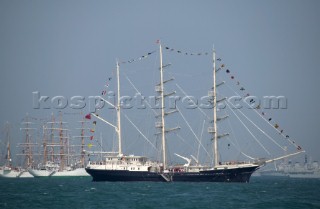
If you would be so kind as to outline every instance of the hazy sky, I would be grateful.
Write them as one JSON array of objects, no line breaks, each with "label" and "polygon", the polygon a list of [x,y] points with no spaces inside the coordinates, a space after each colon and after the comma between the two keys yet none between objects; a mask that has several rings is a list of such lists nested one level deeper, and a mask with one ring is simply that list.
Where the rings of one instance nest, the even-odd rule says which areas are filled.
[{"label": "hazy sky", "polygon": [[[108,77],[114,77],[115,61],[136,58],[157,49],[156,40],[160,39],[164,45],[190,52],[210,51],[213,45],[230,69],[252,94],[261,96],[285,96],[288,101],[288,109],[274,111],[272,115],[292,138],[301,145],[313,159],[320,160],[320,140],[318,132],[320,126],[319,95],[320,25],[320,2],[315,0],[225,1],[208,0],[204,1],[165,0],[157,1],[150,0],[124,1],[87,1],[75,0],[63,1],[31,0],[27,1],[0,0],[0,93],[1,97],[0,122],[2,128],[7,120],[12,124],[11,136],[16,141],[21,140],[20,123],[26,113],[39,118],[48,118],[55,109],[47,110],[33,110],[33,91],[39,91],[40,95],[69,97],[99,95]],[[172,73],[183,87],[196,96],[205,95],[211,84],[211,65],[210,56],[195,59],[198,64],[185,64],[172,69]],[[151,95],[154,89],[152,85],[158,82],[157,75],[145,73],[149,67],[157,68],[159,54],[155,53],[146,61],[146,65],[132,64],[123,65],[121,69],[139,85],[140,90],[148,91],[145,95]],[[185,58],[165,52],[164,57],[172,63],[189,62],[190,58]],[[122,77],[124,92],[133,95],[134,91],[125,91],[131,88],[126,79]],[[141,118],[133,115],[140,127],[146,126]],[[203,120],[194,122],[198,134]],[[199,63],[204,63],[205,70],[201,71]],[[67,108],[64,113],[74,112]],[[68,117],[71,121],[79,118]],[[124,137],[132,135],[124,132]]]}]

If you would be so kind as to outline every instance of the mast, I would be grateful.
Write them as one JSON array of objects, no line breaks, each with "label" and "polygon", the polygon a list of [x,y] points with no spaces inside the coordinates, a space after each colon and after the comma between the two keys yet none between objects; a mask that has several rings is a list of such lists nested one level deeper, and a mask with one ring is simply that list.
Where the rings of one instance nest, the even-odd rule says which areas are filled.
[{"label": "mast", "polygon": [[107,100],[103,99],[105,98],[100,97],[101,99],[102,100],[111,106],[116,109],[117,113],[117,124],[115,125],[97,115],[98,114],[92,114],[91,112],[91,115],[102,121],[110,126],[114,128],[118,136],[118,155],[120,156],[124,155],[122,153],[122,148],[121,125],[121,112],[120,87],[120,70],[119,63],[117,60],[116,65],[117,83],[117,103],[116,105],[111,103]]},{"label": "mast", "polygon": [[84,167],[85,162],[85,158],[84,145],[84,121],[81,121],[81,128],[82,126],[81,131],[81,167]]},{"label": "mast", "polygon": [[67,166],[71,165],[70,164],[70,139],[69,141],[70,136],[69,133],[66,133],[66,139],[65,143],[67,147]]},{"label": "mast", "polygon": [[163,78],[163,71],[162,54],[162,48],[161,43],[159,43],[160,57],[160,86],[161,104],[161,126],[162,144],[162,154],[163,160],[162,158],[163,164],[163,168],[165,171],[166,167],[166,149],[165,132],[165,127],[164,114],[165,116],[164,107],[164,95]]},{"label": "mast", "polygon": [[32,147],[35,146],[37,146],[37,143],[32,143],[31,137],[32,137],[30,130],[36,130],[36,129],[31,127],[31,125],[34,123],[29,122],[29,116],[27,113],[25,121],[26,122],[22,122],[23,126],[24,124],[24,128],[20,128],[21,131],[22,129],[25,133],[25,142],[23,143],[18,143],[18,147],[22,147],[22,153],[16,155],[20,155],[24,156],[24,167],[27,168],[31,166],[32,166],[33,160],[33,151]]},{"label": "mast", "polygon": [[58,170],[62,171],[64,169],[65,163],[64,153],[64,149],[65,143],[64,145],[63,129],[62,117],[62,113],[60,111],[60,126],[59,135],[60,151],[60,169]]},{"label": "mast", "polygon": [[7,121],[6,127],[6,131],[7,147],[7,153],[6,158],[7,162],[7,166],[11,166],[11,155],[10,142],[10,138],[9,134],[10,128],[9,124]]},{"label": "mast", "polygon": [[[55,120],[53,112],[51,116],[52,119],[51,120],[50,136],[50,141],[51,145],[55,144],[54,143],[54,126]],[[50,148],[50,152],[51,162],[54,162],[55,160],[54,153],[55,155],[54,150],[54,146],[52,146]]]},{"label": "mast", "polygon": [[27,113],[26,119],[26,123],[25,121],[26,126],[25,131],[26,129],[26,152],[27,162],[26,167],[30,167],[30,166],[32,162],[32,151],[30,145],[31,141],[29,132],[30,128],[29,126],[30,122],[29,121],[29,117]]},{"label": "mast", "polygon": [[118,60],[116,65],[117,67],[117,109],[117,125],[118,141],[118,154],[121,155],[122,155],[121,133],[121,119],[120,96],[120,72]]},{"label": "mast", "polygon": [[47,129],[46,125],[43,125],[43,153],[44,151],[43,156],[43,160],[45,166],[47,162],[47,139],[46,131]]},{"label": "mast", "polygon": [[102,132],[100,132],[100,146],[101,144],[100,149],[100,159],[102,162],[102,150],[103,152],[102,147]]},{"label": "mast", "polygon": [[218,166],[219,165],[218,152],[218,142],[217,123],[217,103],[216,84],[216,55],[214,47],[213,50],[213,96],[213,133],[212,131],[213,137],[213,144],[214,162],[214,166]]},{"label": "mast", "polygon": [[[89,122],[88,121],[82,120],[77,122],[81,123],[81,127],[75,129],[80,130],[80,135],[78,136],[73,136],[71,137],[80,139],[81,143],[80,145],[75,145],[78,146],[79,146],[81,150],[80,151],[80,166],[83,168],[85,165],[85,153],[86,155],[85,146],[85,140],[86,138],[90,138],[90,136],[86,135],[86,130],[89,130],[89,128],[87,128],[85,124]],[[79,155],[77,154],[76,154],[77,156]],[[69,143],[70,145],[70,140]],[[72,151],[74,151],[73,149]],[[81,114],[82,116],[82,113]]]}]

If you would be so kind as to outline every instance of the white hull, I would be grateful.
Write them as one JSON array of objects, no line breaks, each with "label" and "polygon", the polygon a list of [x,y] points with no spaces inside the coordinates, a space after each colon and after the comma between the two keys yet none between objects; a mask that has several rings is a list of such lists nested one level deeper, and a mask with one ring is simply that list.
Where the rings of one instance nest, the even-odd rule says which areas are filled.
[{"label": "white hull", "polygon": [[89,176],[89,175],[85,170],[84,168],[76,168],[78,169],[70,170],[59,171],[49,170],[42,170],[30,169],[29,172],[35,177],[64,177],[81,176]]},{"label": "white hull", "polygon": [[0,170],[0,177],[7,178],[31,178],[33,177],[28,171],[24,170],[20,171],[16,170]]},{"label": "white hull", "polygon": [[53,174],[54,177],[72,176],[91,176],[86,172],[85,168],[79,168],[69,171],[63,171],[59,172],[59,171]]},{"label": "white hull", "polygon": [[46,170],[28,169],[30,170],[28,170],[31,175],[35,177],[48,177],[53,174],[54,171]]}]

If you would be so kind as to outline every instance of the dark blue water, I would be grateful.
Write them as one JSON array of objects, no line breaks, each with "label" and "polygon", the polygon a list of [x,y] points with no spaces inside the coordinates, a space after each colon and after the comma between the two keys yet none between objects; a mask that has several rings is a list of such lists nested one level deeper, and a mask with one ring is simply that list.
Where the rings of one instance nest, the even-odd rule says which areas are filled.
[{"label": "dark blue water", "polygon": [[116,208],[212,208],[250,208],[255,209],[259,208],[278,209],[284,208],[297,209],[320,208],[320,180],[316,179],[297,179],[254,177],[251,178],[251,182],[247,184],[239,183],[179,183],[119,182],[115,183],[107,182],[92,182],[90,177],[83,178],[15,179],[0,179],[0,208],[28,208],[32,209],[39,208]]}]

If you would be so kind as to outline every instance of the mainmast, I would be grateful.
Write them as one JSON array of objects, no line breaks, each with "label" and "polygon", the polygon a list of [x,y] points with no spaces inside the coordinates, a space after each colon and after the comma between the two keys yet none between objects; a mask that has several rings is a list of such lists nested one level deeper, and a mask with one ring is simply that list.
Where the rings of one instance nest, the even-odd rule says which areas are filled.
[{"label": "mainmast", "polygon": [[214,164],[216,167],[219,163],[218,154],[218,140],[217,123],[217,101],[216,84],[216,53],[214,48],[213,50],[213,115],[214,113],[213,118],[214,136],[214,141],[213,145],[214,151]]},{"label": "mainmast", "polygon": [[120,73],[119,64],[117,60],[117,63],[117,95],[117,108],[116,106],[117,114],[117,129],[116,129],[118,136],[118,154],[121,155],[122,155],[121,133],[121,111],[120,94]]},{"label": "mainmast", "polygon": [[159,46],[160,54],[160,86],[161,104],[161,126],[162,144],[162,154],[163,160],[162,158],[163,164],[163,168],[165,171],[166,167],[166,163],[167,165],[166,158],[166,149],[165,132],[165,127],[164,114],[165,116],[164,107],[164,95],[163,78],[163,71],[162,54],[162,47],[160,42]]},{"label": "mainmast", "polygon": [[211,96],[213,100],[213,127],[209,127],[208,131],[213,135],[213,146],[214,162],[214,166],[215,166],[219,165],[218,150],[218,142],[217,123],[217,99],[216,86],[217,88],[216,81],[216,55],[214,47],[213,50],[213,58],[212,56],[213,62],[213,85],[212,90],[214,91],[209,92],[209,96]]},{"label": "mainmast", "polygon": [[164,84],[170,81],[174,80],[174,78],[171,78],[167,80],[164,80],[163,71],[165,67],[170,66],[168,65],[163,65],[162,48],[161,43],[159,43],[160,57],[160,83],[156,85],[156,86],[155,90],[160,94],[161,104],[161,113],[155,117],[160,117],[161,115],[161,121],[157,122],[156,123],[156,127],[160,129],[161,129],[159,133],[156,134],[161,134],[162,150],[162,156],[163,168],[165,171],[167,166],[166,147],[166,133],[180,129],[180,127],[176,127],[168,129],[166,129],[165,124],[165,116],[178,112],[178,110],[176,110],[165,112],[165,97],[170,96],[176,93],[175,91],[169,93],[165,93],[164,90]]}]

